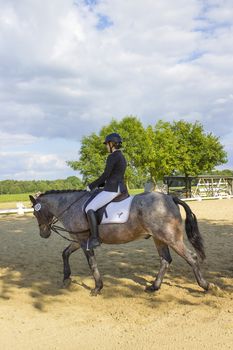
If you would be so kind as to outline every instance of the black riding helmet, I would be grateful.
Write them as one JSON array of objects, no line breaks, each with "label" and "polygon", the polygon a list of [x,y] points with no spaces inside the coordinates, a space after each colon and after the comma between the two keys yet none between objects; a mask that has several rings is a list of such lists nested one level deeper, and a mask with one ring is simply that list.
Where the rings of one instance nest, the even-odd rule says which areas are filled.
[{"label": "black riding helmet", "polygon": [[102,143],[106,144],[110,142],[111,142],[115,144],[121,145],[122,141],[122,140],[121,136],[117,133],[112,133],[108,135],[107,135],[104,142]]}]

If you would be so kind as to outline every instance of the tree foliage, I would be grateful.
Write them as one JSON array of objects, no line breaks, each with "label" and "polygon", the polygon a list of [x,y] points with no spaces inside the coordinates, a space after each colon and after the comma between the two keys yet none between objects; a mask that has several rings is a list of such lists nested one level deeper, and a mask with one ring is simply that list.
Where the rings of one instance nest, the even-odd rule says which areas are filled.
[{"label": "tree foliage", "polygon": [[106,135],[115,132],[119,133],[123,139],[123,151],[128,164],[125,177],[130,187],[141,187],[146,177],[143,166],[144,161],[143,160],[147,154],[146,140],[147,134],[141,122],[135,117],[125,117],[120,121],[112,120],[109,125],[105,126],[100,130],[99,135],[93,134],[89,136],[83,137],[80,153],[80,159],[77,161],[68,161],[68,164],[75,170],[79,170],[83,177],[84,182],[88,183],[92,181],[103,172],[107,155],[106,148],[103,144]]},{"label": "tree foliage", "polygon": [[204,132],[203,127],[199,122],[191,123],[183,121],[179,121],[171,123],[171,128],[174,132],[176,148],[176,153],[177,155],[174,169],[178,170],[182,174],[186,176],[191,175],[198,175],[202,173],[209,172],[216,166],[221,164],[226,163],[227,159],[226,153],[218,138],[211,133],[207,134]]},{"label": "tree foliage", "polygon": [[226,176],[233,177],[233,170],[229,169],[224,169],[222,170],[214,170],[209,172],[209,174],[213,175]]},{"label": "tree foliage", "polygon": [[31,193],[44,192],[50,190],[58,190],[75,189],[79,189],[83,188],[82,182],[79,178],[75,176],[71,176],[66,179],[61,179],[50,181],[44,180],[34,181],[36,180],[28,181],[6,180],[0,181],[0,194],[12,194],[27,193]]},{"label": "tree foliage", "polygon": [[80,159],[77,161],[69,161],[68,164],[75,170],[79,170],[85,183],[92,181],[103,172],[107,155],[103,141],[106,135],[115,132],[119,133],[122,137],[124,146],[123,151],[128,163],[126,174],[126,180],[130,187],[142,187],[148,178],[154,179],[156,181],[163,179],[163,175],[182,174],[186,176],[193,175],[193,176],[212,171],[216,165],[224,164],[227,160],[227,156],[225,151],[218,138],[211,133],[205,133],[203,127],[199,122],[191,123],[181,120],[170,123],[159,120],[155,125],[144,128],[139,119],[133,116],[127,116],[120,121],[112,120],[108,125],[103,127],[98,134],[92,134],[83,138],[80,153]]},{"label": "tree foliage", "polygon": [[147,129],[147,139],[149,140],[147,156],[145,159],[145,167],[151,179],[155,181],[162,179],[164,175],[172,173],[175,167],[175,161],[176,147],[175,136],[170,124],[171,123],[166,122],[162,122],[161,119],[154,127],[150,126]]}]

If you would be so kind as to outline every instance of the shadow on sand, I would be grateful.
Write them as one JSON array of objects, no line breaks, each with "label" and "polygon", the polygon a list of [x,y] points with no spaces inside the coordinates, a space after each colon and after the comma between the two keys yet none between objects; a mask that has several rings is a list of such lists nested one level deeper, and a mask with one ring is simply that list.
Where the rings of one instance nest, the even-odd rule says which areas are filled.
[{"label": "shadow on sand", "polygon": [[[47,240],[40,238],[36,222],[31,216],[19,217],[9,217],[1,218],[0,225],[0,244],[1,248],[0,259],[0,300],[5,301],[13,298],[18,289],[25,288],[32,301],[32,305],[37,309],[43,312],[45,303],[52,303],[59,300],[59,296],[69,293],[79,293],[80,288],[88,292],[94,286],[86,260],[81,250],[71,256],[70,261],[72,272],[73,286],[69,291],[61,288],[63,276],[62,272],[63,268],[61,254],[67,243],[60,238],[53,235]],[[203,292],[196,283],[191,269],[184,260],[171,251],[173,262],[165,278],[161,289],[156,295],[144,293],[144,289],[153,279],[159,268],[159,258],[152,239],[116,246],[103,246],[96,251],[97,262],[105,284],[105,288],[102,294],[102,298],[114,298],[120,295],[126,298],[136,297],[148,302],[150,306],[163,302],[175,301],[182,304],[193,305],[203,302]],[[199,227],[205,241],[207,259],[202,266],[203,274],[209,282],[215,283],[228,294],[233,292],[233,266],[232,249],[233,227],[223,222],[214,223],[210,221],[199,221]],[[174,287],[178,290],[183,290],[185,294],[182,298],[171,292]],[[189,293],[195,298],[190,301],[188,297]],[[206,300],[206,305],[211,306],[210,300]]]}]

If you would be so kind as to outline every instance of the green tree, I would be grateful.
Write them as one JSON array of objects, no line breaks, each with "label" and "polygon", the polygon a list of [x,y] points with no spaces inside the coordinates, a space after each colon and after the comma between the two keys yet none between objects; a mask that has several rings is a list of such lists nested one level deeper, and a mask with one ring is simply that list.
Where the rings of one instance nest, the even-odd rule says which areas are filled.
[{"label": "green tree", "polygon": [[8,194],[29,193],[44,192],[50,190],[56,190],[75,189],[79,189],[83,188],[83,184],[80,178],[76,177],[77,176],[73,176],[66,179],[61,179],[50,181],[46,180],[42,180],[34,181],[36,180],[28,181],[6,180],[0,181],[0,194]]},{"label": "green tree", "polygon": [[215,166],[225,163],[227,159],[226,154],[218,138],[211,133],[205,133],[203,127],[199,122],[191,123],[184,121],[164,122],[160,119],[154,127],[150,126],[147,129],[148,138],[151,143],[148,149],[149,152],[144,164],[151,177],[157,181],[163,178],[163,176],[176,173],[184,175],[187,177],[191,175],[193,176],[212,171]]},{"label": "green tree", "polygon": [[126,174],[126,180],[130,187],[142,187],[149,177],[156,182],[162,179],[164,175],[176,173],[182,174],[186,176],[199,174],[212,171],[215,166],[225,163],[227,159],[226,154],[218,138],[211,133],[205,133],[203,127],[199,122],[191,123],[183,121],[173,122],[172,123],[159,120],[155,126],[149,126],[145,129],[139,119],[132,116],[124,117],[121,121],[112,120],[109,125],[103,127],[100,131],[98,135],[92,134],[83,138],[80,153],[80,157],[79,161],[69,161],[68,163],[74,170],[79,170],[83,177],[84,182],[87,183],[93,180],[103,172],[107,155],[103,141],[106,135],[113,132],[119,133],[122,137],[124,142],[124,146],[123,150],[128,163]]},{"label": "green tree", "polygon": [[164,175],[172,173],[175,168],[176,144],[176,140],[174,132],[171,127],[170,123],[159,120],[154,127],[150,126],[149,125],[146,131],[147,133],[147,144],[146,149],[147,153],[144,159],[144,167],[147,171],[145,172],[149,173],[151,179],[155,182],[162,179]]},{"label": "green tree", "polygon": [[141,122],[136,117],[130,116],[124,118],[120,121],[113,119],[108,126],[104,126],[100,131],[98,136],[94,133],[89,136],[83,137],[80,152],[80,157],[79,161],[68,161],[68,164],[75,170],[79,170],[83,177],[84,182],[87,183],[93,180],[97,177],[100,176],[104,169],[107,155],[106,148],[103,144],[103,141],[107,135],[113,132],[119,133],[123,139],[123,151],[127,161],[128,165],[126,172],[126,181],[130,187],[142,186],[145,181],[144,159],[146,154],[146,142],[147,134]]},{"label": "green tree", "polygon": [[212,171],[208,173],[214,175],[226,176],[233,177],[233,170],[228,169],[224,169],[220,170],[215,169]]},{"label": "green tree", "polygon": [[212,171],[215,166],[226,163],[227,161],[227,155],[224,149],[222,144],[220,143],[219,138],[211,133],[205,133],[202,125],[198,122],[192,123],[187,122],[180,120],[182,121],[174,122],[171,126],[173,133],[174,131],[175,138],[176,150],[175,165],[174,169],[178,170],[178,171],[186,176],[193,175],[193,176]]},{"label": "green tree", "polygon": [[164,175],[177,174],[184,175],[186,178],[186,194],[189,195],[190,187],[191,186],[188,180],[188,176],[193,176],[212,171],[215,166],[225,163],[227,160],[227,156],[218,138],[211,133],[205,133],[203,127],[199,122],[191,123],[183,121],[175,121],[172,123],[164,122],[160,120],[153,129],[149,126],[148,131],[151,135],[151,139],[153,144],[154,150],[151,156],[148,160],[148,166],[149,172],[153,175],[156,180],[162,179]]}]

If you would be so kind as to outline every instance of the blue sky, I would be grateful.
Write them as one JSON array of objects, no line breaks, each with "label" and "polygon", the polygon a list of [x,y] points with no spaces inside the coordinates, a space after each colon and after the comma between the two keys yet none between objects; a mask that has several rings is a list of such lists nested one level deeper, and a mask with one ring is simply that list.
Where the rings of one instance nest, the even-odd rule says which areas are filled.
[{"label": "blue sky", "polygon": [[206,132],[211,132],[219,137],[227,152],[229,161],[224,167],[233,169],[233,69],[232,61],[233,51],[233,9],[231,0],[144,0],[51,0],[45,3],[38,0],[0,0],[1,11],[0,21],[0,179],[49,179],[64,178],[77,173],[67,166],[66,161],[78,159],[81,139],[93,132],[97,132],[113,118],[120,120],[127,115],[137,116],[145,126],[154,124],[160,119],[170,121],[182,119],[192,122],[197,120],[202,123]]}]

